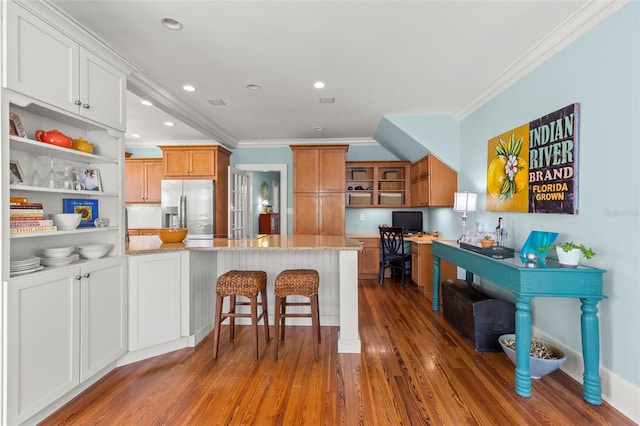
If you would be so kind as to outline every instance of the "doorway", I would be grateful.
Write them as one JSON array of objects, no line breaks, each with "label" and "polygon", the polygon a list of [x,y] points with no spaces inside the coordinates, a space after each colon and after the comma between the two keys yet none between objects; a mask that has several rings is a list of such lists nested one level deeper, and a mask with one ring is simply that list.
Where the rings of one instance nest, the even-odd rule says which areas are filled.
[{"label": "doorway", "polygon": [[[285,235],[288,233],[288,213],[287,209],[288,201],[287,170],[287,164],[236,164],[235,168],[248,172],[278,172],[280,177],[278,182],[276,179],[270,179],[273,195],[270,202],[278,204],[273,206],[273,210],[280,213],[280,234]],[[259,217],[258,214],[251,214],[252,229],[257,229]],[[263,180],[257,179],[251,179],[251,186],[260,185]],[[248,193],[253,193],[257,188],[250,188]],[[254,200],[258,204],[258,200]]]}]

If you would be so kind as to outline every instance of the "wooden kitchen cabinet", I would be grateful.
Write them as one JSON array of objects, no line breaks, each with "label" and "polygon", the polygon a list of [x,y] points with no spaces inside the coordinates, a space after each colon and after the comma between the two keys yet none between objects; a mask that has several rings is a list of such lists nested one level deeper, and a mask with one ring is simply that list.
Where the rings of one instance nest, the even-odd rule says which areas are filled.
[{"label": "wooden kitchen cabinet", "polygon": [[129,159],[125,160],[125,203],[161,203],[161,182],[163,178],[163,162],[162,158],[138,158],[134,159]]},{"label": "wooden kitchen cabinet", "polygon": [[[163,153],[163,162],[164,166],[163,173],[166,178],[195,179],[216,179],[218,170],[217,167],[217,158],[218,150],[223,148],[216,146],[161,146]],[[226,172],[226,170],[220,172]]]},{"label": "wooden kitchen cabinet", "polygon": [[345,221],[344,193],[340,194],[336,194],[294,193],[294,233],[308,235],[330,235],[339,236],[344,235]]},{"label": "wooden kitchen cabinet", "polygon": [[[433,267],[432,244],[420,244],[412,241],[412,271],[411,276],[412,280],[416,285],[426,287],[426,295],[431,295],[433,287]],[[448,279],[455,279],[457,276],[457,267],[454,265],[444,260],[441,260],[440,267],[440,278],[442,282]]]},{"label": "wooden kitchen cabinet", "polygon": [[411,163],[403,161],[383,161],[379,162],[346,162],[346,184],[347,196],[346,207],[366,208],[375,207],[391,208],[396,207],[410,207],[410,189],[409,180]]},{"label": "wooden kitchen cabinet", "polygon": [[331,145],[327,146],[307,145],[305,146],[291,146],[293,153],[293,166],[294,186],[293,191],[294,201],[293,234],[328,235],[341,236],[345,234],[345,183],[344,174],[347,145]]},{"label": "wooden kitchen cabinet", "polygon": [[380,238],[357,238],[363,244],[363,250],[358,253],[358,278],[374,278],[378,280],[380,268]]},{"label": "wooden kitchen cabinet", "polygon": [[436,157],[430,154],[415,163],[411,165],[411,205],[414,207],[453,207],[454,203],[454,193],[458,190],[457,179],[457,172],[450,168]]}]

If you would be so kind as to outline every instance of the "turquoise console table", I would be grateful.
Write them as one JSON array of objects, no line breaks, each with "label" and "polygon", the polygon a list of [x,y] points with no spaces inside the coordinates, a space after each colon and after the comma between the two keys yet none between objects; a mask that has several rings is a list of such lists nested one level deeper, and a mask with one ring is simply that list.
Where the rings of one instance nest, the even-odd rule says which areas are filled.
[{"label": "turquoise console table", "polygon": [[[514,293],[516,300],[516,352],[515,385],[517,395],[531,397],[531,380],[529,366],[529,351],[531,335],[531,300],[535,297],[560,297],[579,298],[581,302],[581,321],[584,368],[583,392],[585,401],[597,405],[601,404],[601,382],[599,372],[599,325],[597,303],[606,297],[602,291],[604,270],[584,267],[563,267],[555,260],[548,259],[542,264],[524,264],[517,253],[515,258],[505,259],[495,259],[458,247],[458,243],[434,240],[432,250],[434,265],[434,283],[440,283],[440,259],[444,259],[466,270],[466,279],[472,282],[474,273]],[[432,308],[435,312],[439,310],[439,285],[433,285]]]}]

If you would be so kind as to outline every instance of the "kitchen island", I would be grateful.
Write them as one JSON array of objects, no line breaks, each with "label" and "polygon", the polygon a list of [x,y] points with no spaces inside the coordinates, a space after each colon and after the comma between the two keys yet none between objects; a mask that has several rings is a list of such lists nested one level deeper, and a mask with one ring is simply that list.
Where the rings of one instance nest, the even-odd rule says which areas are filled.
[{"label": "kitchen island", "polygon": [[[153,260],[159,256],[175,256],[180,267],[176,275],[185,283],[179,291],[182,323],[180,338],[191,337],[190,344],[196,344],[212,329],[215,309],[215,284],[217,277],[232,269],[262,270],[267,273],[268,282],[267,286],[269,321],[273,325],[273,283],[278,273],[285,269],[306,268],[315,269],[320,273],[319,301],[321,326],[339,326],[338,353],[359,353],[361,349],[358,326],[358,308],[357,252],[362,248],[358,241],[346,237],[306,235],[259,235],[254,237],[239,239],[216,238],[209,236],[193,236],[180,243],[163,243],[158,236],[131,236],[125,251],[130,257],[130,303],[133,307],[144,306],[135,292],[139,285],[153,289],[153,280],[146,279],[137,266],[140,260]],[[148,264],[147,272],[153,274],[167,261]],[[306,318],[294,318],[291,324],[308,325]]]}]

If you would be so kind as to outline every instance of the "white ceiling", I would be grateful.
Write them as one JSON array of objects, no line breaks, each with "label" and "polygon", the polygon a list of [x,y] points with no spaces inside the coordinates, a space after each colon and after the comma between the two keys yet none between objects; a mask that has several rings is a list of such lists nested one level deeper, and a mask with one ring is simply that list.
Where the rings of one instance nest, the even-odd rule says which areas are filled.
[{"label": "white ceiling", "polygon": [[[371,138],[384,115],[449,114],[461,118],[496,93],[578,34],[613,2],[579,0],[561,1],[409,1],[321,0],[262,1],[171,0],[49,0],[124,57],[137,70],[130,79],[135,92],[162,104],[159,109],[139,106],[137,95],[130,98],[127,135],[140,132],[145,140],[215,140],[232,148],[241,143],[264,143],[283,140],[321,138]],[[168,16],[183,23],[182,31],[170,31],[159,22]],[[170,115],[184,120],[177,125],[172,130],[161,125]],[[206,101],[221,98],[226,106],[213,106]],[[334,104],[319,103],[320,97],[335,97]],[[185,83],[196,87],[194,94],[181,89]],[[320,91],[312,86],[319,79],[327,84]],[[261,90],[247,90],[247,84],[260,84]]]}]

